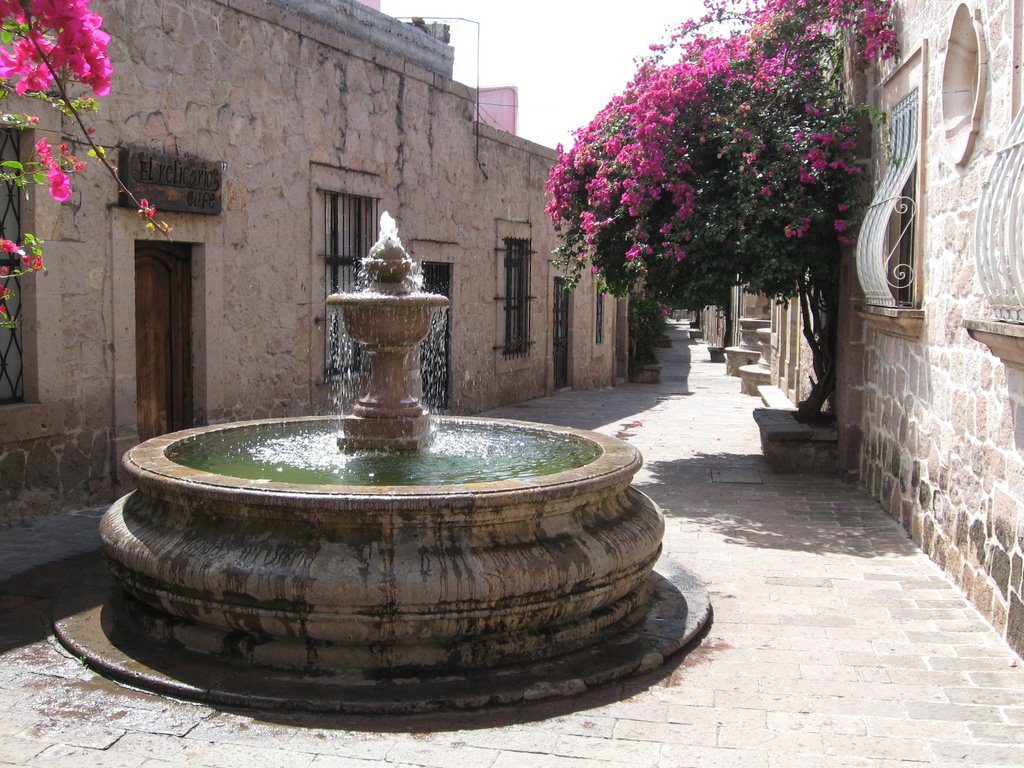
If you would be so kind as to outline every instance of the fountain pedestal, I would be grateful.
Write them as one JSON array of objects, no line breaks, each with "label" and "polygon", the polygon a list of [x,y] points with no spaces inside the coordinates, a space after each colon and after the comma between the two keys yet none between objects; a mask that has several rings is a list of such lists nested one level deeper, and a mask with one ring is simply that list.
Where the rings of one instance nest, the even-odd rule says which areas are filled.
[{"label": "fountain pedestal", "polygon": [[418,400],[409,392],[406,380],[406,358],[427,334],[434,311],[449,305],[446,297],[433,294],[399,294],[356,293],[333,295],[327,299],[329,305],[337,307],[348,334],[363,346],[364,352],[370,359],[371,374],[366,394],[355,404],[352,414],[343,418],[343,432],[338,445],[346,452],[365,450],[394,451],[412,451],[424,449],[430,438],[430,417]]},{"label": "fountain pedestal", "polygon": [[421,450],[430,440],[430,417],[426,414],[415,417],[407,417],[400,420],[390,419],[378,421],[357,416],[347,416],[342,420],[343,436],[339,438],[339,447],[349,453],[365,450],[377,450],[391,452],[401,452]]},{"label": "fountain pedestal", "polygon": [[425,448],[430,436],[429,416],[417,399],[410,394],[405,377],[405,362],[407,357],[427,334],[435,310],[448,306],[449,300],[442,295],[418,292],[412,277],[414,264],[402,245],[393,220],[385,213],[381,223],[381,236],[362,263],[366,279],[364,290],[355,293],[335,294],[328,297],[327,304],[338,309],[347,332],[352,339],[360,344],[370,359],[371,374],[367,392],[356,404],[351,415],[343,418],[343,434],[338,444],[346,453],[364,450],[397,451],[415,451]]}]

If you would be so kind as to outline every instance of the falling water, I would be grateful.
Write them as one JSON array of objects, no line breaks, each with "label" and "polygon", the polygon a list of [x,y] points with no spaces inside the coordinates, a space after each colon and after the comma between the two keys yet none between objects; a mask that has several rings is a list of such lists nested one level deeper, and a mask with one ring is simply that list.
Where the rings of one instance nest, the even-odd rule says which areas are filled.
[{"label": "falling water", "polygon": [[446,307],[435,311],[431,321],[430,331],[419,347],[419,373],[422,379],[422,401],[431,413],[437,414],[446,413],[448,409],[447,387],[448,381],[448,323],[450,310]]}]

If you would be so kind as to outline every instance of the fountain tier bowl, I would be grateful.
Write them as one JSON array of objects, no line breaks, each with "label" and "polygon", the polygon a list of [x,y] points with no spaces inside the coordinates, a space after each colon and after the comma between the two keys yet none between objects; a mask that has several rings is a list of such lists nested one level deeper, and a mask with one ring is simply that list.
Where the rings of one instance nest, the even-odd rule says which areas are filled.
[{"label": "fountain tier bowl", "polygon": [[378,346],[409,346],[417,343],[429,332],[432,313],[449,305],[449,300],[442,295],[427,293],[411,293],[395,295],[367,291],[329,295],[326,302],[328,306],[337,308],[341,314],[347,334],[357,342]]},{"label": "fountain tier bowl", "polygon": [[593,446],[582,464],[548,474],[431,485],[324,484],[252,480],[188,467],[168,458],[186,444],[227,439],[235,429],[283,425],[324,430],[337,420],[303,419],[207,427],[154,438],[129,451],[124,462],[139,488],[110,507],[101,524],[102,545],[116,580],[128,596],[121,609],[141,632],[201,654],[232,657],[247,664],[325,674],[352,668],[393,678],[420,670],[463,671],[538,660],[601,643],[641,621],[649,609],[652,568],[660,553],[664,524],[657,506],[629,484],[642,463],[638,451],[620,440],[593,433],[517,422],[441,419],[439,429],[493,429],[541,435],[569,446]]}]

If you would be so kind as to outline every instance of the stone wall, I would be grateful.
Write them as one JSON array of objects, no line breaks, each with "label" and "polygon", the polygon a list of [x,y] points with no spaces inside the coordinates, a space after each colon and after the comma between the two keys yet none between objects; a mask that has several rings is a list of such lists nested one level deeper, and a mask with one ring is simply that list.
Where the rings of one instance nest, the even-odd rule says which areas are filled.
[{"label": "stone wall", "polygon": [[[92,119],[98,141],[109,148],[130,147],[223,164],[223,212],[216,216],[161,212],[173,229],[174,242],[189,247],[192,277],[191,348],[194,423],[326,412],[333,407],[334,390],[324,375],[325,281],[324,192],[374,197],[396,217],[404,242],[418,259],[452,265],[450,410],[465,414],[550,392],[554,385],[551,341],[554,233],[544,211],[543,185],[555,156],[551,150],[473,123],[473,91],[451,80],[451,50],[417,30],[345,0],[169,0],[159,3],[94,0],[113,39],[114,87]],[[77,182],[73,198],[63,206],[38,196],[23,210],[24,228],[46,239],[48,272],[27,281],[23,291],[26,380],[25,403],[0,407],[0,523],[18,521],[58,509],[103,503],[123,489],[118,457],[137,441],[135,333],[135,246],[158,239],[129,208],[119,207],[111,180],[93,165]],[[613,302],[606,308],[604,343],[594,342],[594,284],[586,280],[571,296],[570,384],[582,388],[614,384],[617,316]],[[530,354],[510,361],[502,354],[503,236],[530,238]],[[37,132],[58,140],[70,127],[47,115]]]},{"label": "stone wall", "polygon": [[[865,312],[863,337],[858,323],[848,323],[846,341],[863,345],[863,388],[852,395],[863,400],[860,475],[867,487],[925,550],[963,589],[1019,653],[1024,653],[1024,606],[1022,602],[1024,479],[1024,372],[1009,366],[967,335],[964,319],[992,317],[980,288],[974,257],[974,228],[980,191],[1020,102],[1016,70],[1019,66],[1020,30],[1014,27],[1012,3],[1007,0],[973,3],[967,11],[979,11],[987,73],[982,76],[983,104],[973,149],[958,163],[945,128],[954,122],[944,117],[943,87],[950,25],[958,3],[908,0],[896,3],[903,59],[920,56],[925,86],[922,99],[924,186],[919,198],[920,254],[918,279],[922,292],[923,323],[905,310],[882,315]],[[883,68],[872,90],[876,105],[902,76],[899,64]],[[879,167],[885,155],[876,135],[874,156]]]}]

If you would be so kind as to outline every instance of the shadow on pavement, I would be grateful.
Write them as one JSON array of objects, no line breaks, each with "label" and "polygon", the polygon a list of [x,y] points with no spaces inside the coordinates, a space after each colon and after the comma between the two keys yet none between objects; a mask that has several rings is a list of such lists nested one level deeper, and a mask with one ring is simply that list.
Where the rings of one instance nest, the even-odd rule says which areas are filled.
[{"label": "shadow on pavement", "polygon": [[645,465],[651,480],[637,485],[659,504],[667,518],[691,521],[701,527],[710,529],[730,542],[748,547],[827,554],[838,553],[867,558],[896,554],[913,555],[917,549],[904,530],[888,517],[864,491],[833,476],[775,474],[768,468],[760,454],[697,454],[691,457],[667,461],[653,461]]},{"label": "shadow on pavement", "polygon": [[588,430],[593,430],[612,423],[630,420],[645,413],[667,397],[692,394],[681,387],[676,391],[639,384],[625,384],[615,388],[595,391],[570,391],[517,404],[491,409],[479,415],[494,418],[510,419],[550,424]]},{"label": "shadow on pavement", "polygon": [[69,556],[59,560],[35,566],[0,581],[0,653],[29,644],[44,640],[52,634],[52,619],[51,610],[56,599],[68,585],[97,584],[97,590],[75,588],[76,601],[66,606],[73,612],[99,605],[105,594],[100,585],[105,583],[106,569],[99,550]]}]

